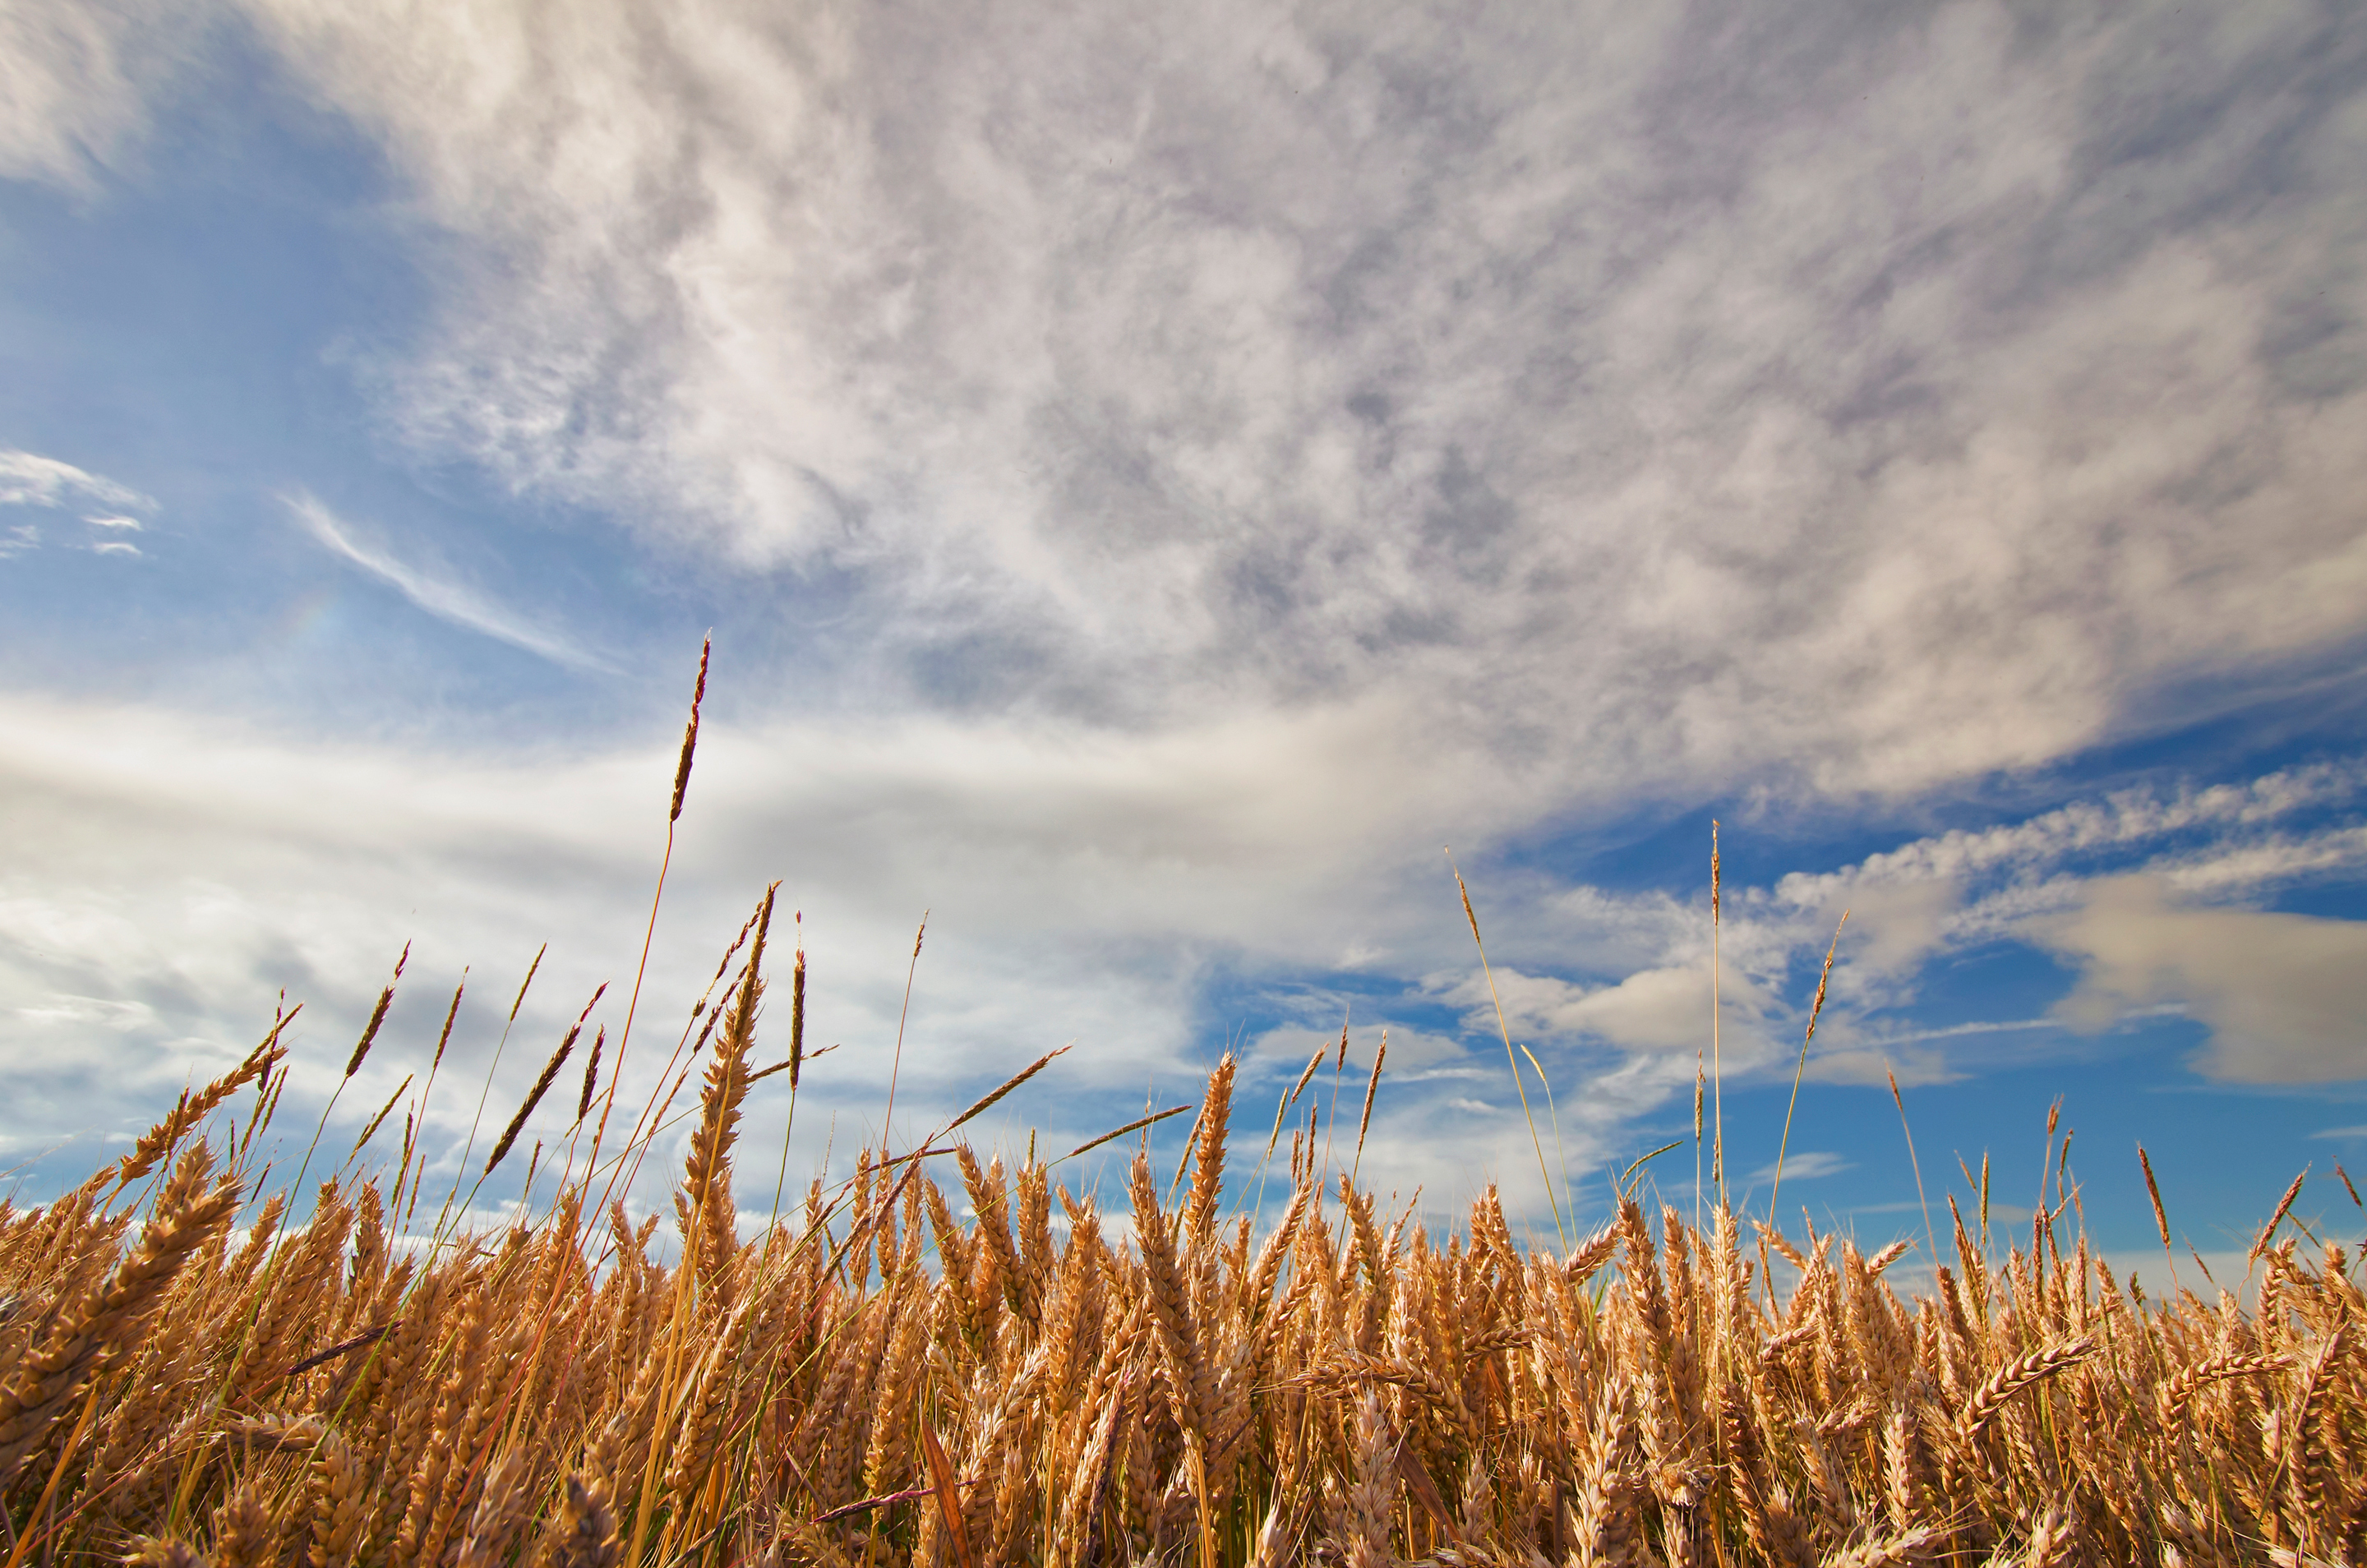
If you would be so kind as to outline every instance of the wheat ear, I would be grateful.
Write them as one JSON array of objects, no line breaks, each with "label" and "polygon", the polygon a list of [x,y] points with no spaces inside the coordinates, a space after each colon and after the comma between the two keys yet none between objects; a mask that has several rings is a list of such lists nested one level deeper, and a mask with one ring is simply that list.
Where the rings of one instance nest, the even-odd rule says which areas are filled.
[{"label": "wheat ear", "polygon": [[2018,1393],[2092,1355],[2099,1348],[2096,1339],[2085,1336],[2042,1348],[2002,1367],[1982,1384],[1965,1408],[1962,1427],[1967,1443],[1976,1442],[2006,1402]]},{"label": "wheat ear", "polygon": [[174,1111],[144,1134],[118,1164],[118,1186],[126,1185],[142,1178],[170,1154],[180,1139],[235,1091],[273,1069],[286,1054],[276,1043],[280,1033],[297,1013],[292,1010],[275,1024],[271,1032],[241,1064],[192,1096],[185,1091]]},{"label": "wheat ear", "polygon": [[183,1156],[134,1251],[119,1265],[107,1286],[59,1318],[47,1342],[23,1362],[0,1393],[0,1487],[11,1481],[85,1386],[142,1327],[190,1254],[228,1221],[237,1206],[240,1188],[230,1177],[208,1188],[212,1151],[201,1143]]},{"label": "wheat ear", "polygon": [[2225,1379],[2282,1371],[2293,1365],[2290,1357],[2237,1354],[2223,1355],[2185,1368],[2162,1385],[2158,1397],[2159,1409],[2166,1419],[2174,1416],[2207,1383]]}]

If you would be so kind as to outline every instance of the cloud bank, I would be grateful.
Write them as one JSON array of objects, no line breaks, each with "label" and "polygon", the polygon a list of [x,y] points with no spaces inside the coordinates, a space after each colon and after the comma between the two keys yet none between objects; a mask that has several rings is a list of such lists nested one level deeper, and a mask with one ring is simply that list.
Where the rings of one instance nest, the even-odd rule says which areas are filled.
[{"label": "cloud bank", "polygon": [[[1490,1000],[1443,873],[1365,857],[1404,830],[1389,817],[1346,820],[1319,788],[1247,795],[1263,759],[1255,732],[1200,733],[1158,757],[1078,728],[1012,735],[985,753],[958,727],[748,728],[714,720],[703,738],[629,1077],[645,1090],[678,1018],[766,877],[781,875],[812,955],[810,1043],[845,1044],[807,1077],[797,1160],[878,1130],[915,920],[933,906],[896,1101],[905,1138],[1045,1049],[1080,1044],[1012,1114],[1069,1147],[1191,1086],[1233,1023],[1204,1001],[1212,977],[1272,997],[1289,1021],[1237,1043],[1248,1055],[1239,1137],[1263,1144],[1275,1095],[1353,1019],[1348,1067],[1319,1072],[1315,1102],[1353,1123],[1382,1029],[1391,1055],[1364,1164],[1379,1181],[1447,1203],[1480,1176],[1501,1180],[1515,1210],[1545,1210]],[[187,1075],[243,1053],[279,986],[309,1002],[295,1101],[324,1100],[396,948],[416,938],[412,976],[381,1049],[345,1106],[348,1135],[417,1061],[464,963],[476,967],[448,1070],[464,1085],[486,1073],[504,1004],[538,943],[553,943],[493,1099],[513,1097],[594,985],[629,974],[659,842],[672,749],[493,758],[223,734],[219,725],[153,711],[65,709],[11,700],[0,786],[25,847],[0,876],[0,994],[9,998],[15,1097],[0,1132],[22,1150],[45,1134],[134,1123]],[[2073,1028],[2109,1027],[2131,1010],[2181,1005],[2207,1027],[2203,1070],[2245,1084],[2358,1075],[2355,1045],[2341,1033],[2359,927],[2257,910],[2275,890],[2367,866],[2367,841],[2343,824],[2313,829],[2309,812],[2354,805],[2359,783],[2341,770],[2296,770],[2234,788],[2067,807],[2121,845],[2102,866],[2032,847],[2059,840],[2057,813],[2002,831],[2023,853],[2002,874],[1956,876],[1946,911],[1865,896],[1906,867],[1962,866],[1943,834],[1851,868],[1854,915],[1809,1071],[1826,1081],[1935,1083],[1979,1071],[1997,1032],[2060,1026],[2023,1017],[1923,1029],[1912,1006],[1928,963],[2009,941],[2064,953],[2085,975],[2063,1013]],[[1701,900],[1518,881],[1478,888],[1509,1027],[1551,1075],[1564,1157],[1575,1175],[1638,1154],[1631,1127],[1688,1099],[1708,1024],[1708,927]],[[1727,886],[1723,1064],[1732,1085],[1789,1077],[1809,981],[1830,934],[1827,888]],[[2178,833],[2136,830],[2203,813],[2254,815],[2219,847],[2208,893],[2179,892],[2174,871],[2198,863]],[[472,1099],[465,1095],[435,1119],[456,1156]],[[1884,919],[1915,927],[1903,966]]]},{"label": "cloud bank", "polygon": [[[1121,7],[1055,23],[1025,4],[977,7],[951,31],[861,3],[781,16],[731,0],[468,7],[246,0],[222,7],[297,85],[384,149],[444,290],[425,336],[367,360],[383,414],[425,461],[472,461],[510,487],[630,518],[659,546],[764,570],[844,573],[863,600],[861,665],[917,702],[988,715],[1020,707],[1137,726],[1376,697],[1437,746],[1474,746],[1553,803],[1771,774],[1816,789],[1903,791],[2056,758],[2141,719],[2149,693],[2201,671],[2239,680],[2357,639],[2367,572],[2367,333],[2360,39],[2338,5],[2070,6],[2036,17],[1977,0],[1908,12],[1799,0],[1721,22],[1675,7],[1512,11]],[[24,105],[78,105],[11,131],[15,169],[53,178],[117,143],[147,102],[117,13],[40,4],[17,14]]]},{"label": "cloud bank", "polygon": [[1248,703],[1292,710],[1378,693],[1436,744],[1476,746],[1557,800],[1772,771],[1821,789],[1900,790],[2048,760],[2113,732],[2151,687],[2203,667],[2237,672],[2356,638],[2367,572],[2367,355],[2355,36],[2330,8],[2067,7],[2040,21],[1981,3],[1908,14],[1802,3],[1720,26],[1675,8],[1512,13],[1121,9],[1053,26],[1033,6],[985,6],[953,34],[862,5],[782,19],[733,5],[433,9],[259,0],[251,15],[313,92],[379,138],[432,219],[476,258],[418,351],[379,365],[384,405],[425,454],[474,459],[517,486],[640,515],[668,543],[743,563],[851,571],[871,594],[872,657],[924,700],[986,713],[1019,705],[1157,726]]}]

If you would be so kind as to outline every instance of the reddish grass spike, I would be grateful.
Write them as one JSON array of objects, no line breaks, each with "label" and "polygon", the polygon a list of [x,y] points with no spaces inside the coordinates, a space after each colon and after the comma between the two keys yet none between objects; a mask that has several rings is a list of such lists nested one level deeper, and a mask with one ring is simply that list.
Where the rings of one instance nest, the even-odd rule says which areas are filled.
[{"label": "reddish grass spike", "polygon": [[711,648],[711,632],[703,639],[700,663],[689,720],[678,761],[667,821],[665,844],[644,931],[644,940],[610,1077],[610,1087],[592,1144],[592,1160],[596,1166],[613,1109],[626,1055],[629,1046],[671,862],[676,830],[692,763]]},{"label": "reddish grass spike", "polygon": [[513,1146],[527,1121],[548,1090],[569,1055],[580,1031],[580,1022],[568,1032],[540,1074],[531,1090],[508,1124],[489,1158],[483,1173],[489,1177]]},{"label": "reddish grass spike", "polygon": [[790,1088],[793,1093],[798,1089],[804,1055],[804,1041],[806,1008],[807,959],[802,942],[802,916],[799,910],[795,917],[799,934],[793,960],[792,981],[792,1007],[790,1052],[787,1061]]},{"label": "reddish grass spike", "polygon": [[2198,1391],[2211,1382],[2238,1377],[2271,1374],[2289,1369],[2293,1364],[2290,1357],[2239,1354],[2222,1355],[2184,1369],[2161,1386],[2156,1399],[2165,1419],[2176,1416]]},{"label": "reddish grass spike", "polygon": [[438,1068],[451,1035],[466,984],[465,978],[456,987],[431,1058],[431,1075]]},{"label": "reddish grass spike", "polygon": [[2149,1156],[2142,1145],[2138,1145],[2138,1151],[2141,1167],[2161,1243],[2167,1248],[2172,1245],[2170,1232],[2167,1224],[2166,1212]]},{"label": "reddish grass spike", "polygon": [[588,1057],[575,1120],[580,1123],[586,1116],[596,1090],[598,1072],[605,1041],[605,1025],[595,1034],[595,1039]]},{"label": "reddish grass spike", "polygon": [[1328,1053],[1328,1045],[1319,1045],[1297,1081],[1288,1098],[1287,1106],[1293,1108],[1319,1068],[1324,1057]]},{"label": "reddish grass spike", "polygon": [[1072,1048],[1068,1044],[1037,1057],[1032,1064],[974,1103],[948,1124],[945,1130],[949,1133],[975,1119],[1042,1070],[1051,1062]]},{"label": "reddish grass spike", "polygon": [[247,1083],[268,1075],[285,1056],[285,1049],[275,1043],[282,1031],[300,1011],[300,1006],[276,1021],[272,1030],[238,1066],[192,1096],[185,1090],[175,1110],[145,1134],[118,1165],[117,1184],[122,1187],[146,1175],[173,1152],[183,1136],[204,1121],[212,1111]]},{"label": "reddish grass spike", "polygon": [[122,1259],[104,1286],[92,1288],[55,1317],[45,1339],[18,1363],[0,1390],[0,1484],[12,1478],[39,1450],[51,1429],[89,1383],[108,1370],[119,1351],[142,1333],[189,1256],[227,1225],[237,1204],[240,1188],[233,1176],[210,1183],[212,1152],[200,1142],[181,1157],[135,1247]]},{"label": "reddish grass spike", "polygon": [[1091,1140],[1061,1156],[1062,1160],[1073,1158],[1132,1133],[1144,1129],[1155,1123],[1195,1109],[1198,1101],[1168,1109],[1133,1121]]},{"label": "reddish grass spike", "polygon": [[382,991],[349,1059],[343,1076],[348,1080],[358,1071],[368,1053],[382,1025],[392,998],[394,987],[389,984]]},{"label": "reddish grass spike", "polygon": [[413,1080],[415,1075],[407,1075],[380,1110],[367,1125],[362,1134],[357,1141],[355,1150],[357,1154],[368,1144],[401,1097]]},{"label": "reddish grass spike", "polygon": [[896,1092],[900,1075],[900,1056],[918,959],[923,949],[930,911],[924,908],[916,933],[914,945],[908,966],[908,976],[900,1012],[896,1040],[892,1056],[886,1106],[881,1123],[881,1147],[884,1154],[890,1130]]},{"label": "reddish grass spike", "polygon": [[692,769],[700,720],[700,712],[711,654],[711,633],[704,639],[690,715],[680,750],[674,782],[668,818],[669,826],[678,820],[683,809],[686,788]]},{"label": "reddish grass spike", "polygon": [[1482,969],[1523,1115],[1532,1138],[1533,1149],[1553,1215],[1557,1241],[1567,1247],[1567,1235],[1555,1181],[1544,1157],[1532,1111],[1501,1000],[1497,991],[1467,885],[1452,859],[1451,847],[1444,849],[1482,964]]},{"label": "reddish grass spike", "polygon": [[2248,1267],[2268,1250],[2276,1231],[2289,1213],[2304,1186],[2308,1173],[2305,1169],[2295,1177],[2268,1223],[2246,1256]]}]

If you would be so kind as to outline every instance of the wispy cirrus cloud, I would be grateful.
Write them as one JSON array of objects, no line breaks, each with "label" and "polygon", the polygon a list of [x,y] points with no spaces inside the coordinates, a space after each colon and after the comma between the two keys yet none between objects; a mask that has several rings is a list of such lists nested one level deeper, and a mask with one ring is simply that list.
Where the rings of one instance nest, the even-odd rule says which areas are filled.
[{"label": "wispy cirrus cloud", "polygon": [[171,71],[183,29],[209,17],[210,5],[170,6],[135,0],[96,7],[59,0],[26,0],[0,14],[0,176],[45,180],[80,192],[93,188],[100,171],[119,161],[148,124],[148,95]]},{"label": "wispy cirrus cloud", "polygon": [[[1822,908],[1875,886],[2027,882],[2036,874],[2112,863],[2133,852],[2159,853],[2156,847],[2181,836],[2208,838],[2208,847],[2180,852],[2188,880],[2210,880],[2223,873],[2211,869],[2237,845],[2259,846],[2278,843],[2277,828],[2305,811],[2350,805],[2367,788],[2367,761],[2349,759],[2281,769],[2248,782],[2204,786],[2135,787],[2093,799],[2075,801],[2022,820],[1977,830],[1958,830],[1920,839],[1829,873],[1788,874],[1772,890],[1777,898],[1795,906]],[[2237,878],[2262,878],[2317,859],[2317,852],[2255,859]]]},{"label": "wispy cirrus cloud", "polygon": [[[107,507],[153,512],[158,508],[156,501],[128,486],[61,460],[20,450],[0,448],[0,505],[32,505],[56,509],[76,496]],[[85,519],[101,526],[140,526],[136,519],[110,516]]]},{"label": "wispy cirrus cloud", "polygon": [[1157,727],[1220,708],[1384,699],[1437,748],[1478,747],[1557,805],[1754,776],[1807,791],[1898,791],[2050,760],[2111,735],[2162,681],[2304,656],[2356,635],[2367,570],[2367,457],[2338,433],[2367,419],[2367,234],[2356,186],[2355,43],[2304,0],[2257,7],[2241,28],[2171,4],[2057,7],[2043,28],[1985,0],[1894,13],[1792,0],[1731,27],[1679,7],[1471,15],[1445,5],[1371,16],[1220,6],[1184,17],[1124,6],[1050,33],[1027,4],[985,6],[954,42],[884,7],[840,4],[812,27],[703,6],[658,24],[633,0],[546,11],[254,0],[252,13],[297,73],[379,141],[424,209],[474,255],[425,339],[372,363],[384,413],[430,458],[467,457],[528,492],[616,509],[663,547],[753,570],[842,571],[866,589],[866,661],[908,701],[987,714],[1021,704]]},{"label": "wispy cirrus cloud", "polygon": [[[156,500],[130,487],[62,460],[17,449],[0,449],[0,506],[35,507],[54,510],[78,503],[113,509],[84,514],[82,522],[106,534],[142,532],[146,525],[130,511],[153,513],[159,509]],[[37,524],[12,524],[0,533],[0,559],[40,549],[43,538]],[[81,547],[99,555],[139,557],[144,552],[126,539],[103,537]]]},{"label": "wispy cirrus cloud", "polygon": [[540,626],[474,587],[406,563],[381,547],[361,541],[349,525],[308,492],[297,490],[280,498],[292,514],[316,540],[345,560],[394,589],[416,607],[439,619],[516,647],[561,665],[578,670],[607,670],[611,664],[571,637]]},{"label": "wispy cirrus cloud", "polygon": [[[1781,1178],[1786,1181],[1818,1179],[1855,1168],[1855,1162],[1841,1155],[1831,1151],[1802,1151],[1785,1156],[1780,1168]],[[1776,1179],[1780,1168],[1772,1162],[1750,1175],[1748,1179],[1753,1184],[1769,1184]]]}]

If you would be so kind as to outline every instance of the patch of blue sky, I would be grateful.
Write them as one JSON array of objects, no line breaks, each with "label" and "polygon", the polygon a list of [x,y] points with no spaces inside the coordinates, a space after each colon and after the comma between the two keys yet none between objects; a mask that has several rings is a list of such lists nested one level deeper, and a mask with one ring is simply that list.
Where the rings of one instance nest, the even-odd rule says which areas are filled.
[{"label": "patch of blue sky", "polygon": [[[466,736],[487,723],[555,735],[607,726],[639,711],[634,693],[576,679],[600,658],[551,657],[590,637],[612,643],[617,664],[636,665],[654,632],[675,652],[699,619],[604,522],[579,510],[516,497],[464,467],[409,462],[398,438],[374,418],[368,367],[412,337],[434,304],[435,237],[390,188],[383,160],[340,118],[310,107],[251,46],[210,66],[207,82],[167,104],[136,162],[88,191],[0,181],[0,421],[17,447],[67,457],[92,473],[132,476],[168,501],[137,540],[145,569],[92,558],[71,521],[51,530],[56,547],[0,580],[0,653],[54,689],[257,701],[291,727],[313,724]],[[334,507],[348,530],[481,604],[512,600],[518,625],[551,628],[504,649],[323,545],[293,500]]]}]

